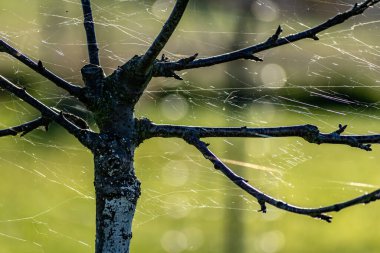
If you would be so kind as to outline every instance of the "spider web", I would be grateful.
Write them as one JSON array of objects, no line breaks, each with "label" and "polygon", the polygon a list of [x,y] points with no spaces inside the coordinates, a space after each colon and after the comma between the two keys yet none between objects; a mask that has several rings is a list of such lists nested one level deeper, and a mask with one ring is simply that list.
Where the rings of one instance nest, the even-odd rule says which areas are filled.
[{"label": "spider web", "polygon": [[[362,134],[379,133],[380,69],[380,16],[379,7],[373,7],[362,15],[319,35],[320,41],[307,40],[259,53],[264,62],[239,61],[209,68],[184,71],[179,73],[185,81],[165,78],[155,78],[138,105],[136,115],[150,118],[154,122],[192,125],[265,127],[298,124],[315,124],[324,132],[335,131],[339,123],[348,124],[347,134]],[[258,213],[259,205],[216,171],[200,154],[179,139],[155,139],[144,142],[136,153],[136,172],[142,183],[143,190],[134,224],[133,251],[150,252],[221,252],[235,243],[236,252],[376,252],[380,245],[377,236],[370,229],[379,225],[378,204],[354,208],[334,215],[335,219],[331,225],[270,208],[267,214]],[[0,204],[0,252],[93,252],[95,230],[93,176],[93,165],[90,152],[81,147],[69,134],[53,124],[48,131],[36,130],[23,137],[0,138],[1,197]],[[380,187],[377,166],[380,149],[375,145],[371,153],[343,146],[309,144],[300,139],[242,139],[220,138],[208,140],[211,149],[228,165],[261,190],[290,203],[306,206],[319,206],[345,200]],[[197,53],[202,57],[211,56],[262,42],[272,35],[280,23],[285,35],[298,32],[318,24],[351,6],[354,1],[260,1],[237,1],[191,1],[180,25],[163,52],[169,58],[176,59]],[[0,2],[1,36],[14,46],[70,82],[81,83],[80,68],[87,63],[86,48],[80,1],[29,0]],[[112,1],[92,1],[102,66],[107,74],[136,54],[143,54],[171,11],[173,1]],[[75,113],[92,122],[89,112],[72,98],[7,55],[1,54],[0,59],[1,74],[27,90],[46,104]],[[1,91],[1,127],[5,128],[38,117],[38,112],[11,95]]]}]

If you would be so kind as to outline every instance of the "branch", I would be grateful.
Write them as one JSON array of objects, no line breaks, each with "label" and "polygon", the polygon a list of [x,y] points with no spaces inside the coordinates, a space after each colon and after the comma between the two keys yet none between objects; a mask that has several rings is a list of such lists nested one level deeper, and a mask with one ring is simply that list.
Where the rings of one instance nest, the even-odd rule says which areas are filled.
[{"label": "branch", "polygon": [[351,17],[361,14],[370,7],[380,2],[380,0],[368,0],[359,4],[355,4],[351,9],[345,12],[338,14],[334,17],[319,25],[304,31],[281,38],[280,37],[282,30],[281,26],[279,26],[274,34],[264,42],[253,46],[219,55],[195,60],[188,62],[184,62],[181,60],[172,62],[168,61],[155,61],[153,74],[155,76],[160,76],[169,77],[168,73],[187,69],[191,69],[210,66],[240,59],[248,59],[256,61],[261,61],[263,60],[254,55],[259,52],[308,38],[315,40],[319,40],[317,34],[332,27],[344,22]]},{"label": "branch", "polygon": [[140,120],[144,126],[145,132],[145,138],[158,137],[176,137],[181,138],[190,134],[199,138],[218,137],[239,137],[260,138],[283,137],[301,137],[310,143],[321,144],[325,143],[336,144],[343,144],[362,149],[367,151],[371,151],[371,147],[370,143],[376,144],[380,143],[380,134],[370,135],[340,135],[343,133],[347,126],[339,125],[339,129],[331,133],[320,133],[318,127],[309,124],[305,125],[290,126],[284,127],[260,128],[236,127],[227,127],[223,128],[209,127],[183,126],[165,125],[158,125],[153,123],[148,120]]},{"label": "branch", "polygon": [[45,127],[46,130],[51,121],[48,119],[43,117],[39,117],[39,118],[23,124],[21,125],[16,126],[8,128],[9,129],[0,130],[0,137],[7,136],[9,135],[14,136],[18,134],[20,132],[22,137],[33,130],[37,129],[37,128],[42,126]]},{"label": "branch", "polygon": [[170,38],[177,26],[182,17],[187,5],[190,0],[177,0],[175,5],[168,19],[165,23],[161,31],[147,51],[142,57],[140,61],[140,71],[143,73],[147,73],[159,54],[166,44]]},{"label": "branch", "polygon": [[66,119],[64,112],[59,112],[55,109],[50,108],[29,94],[26,90],[15,85],[5,78],[0,75],[0,87],[12,93],[22,100],[41,112],[42,118],[46,118],[46,120],[52,120],[54,121],[63,127],[70,133],[73,135],[86,146],[88,147],[91,145],[93,138],[93,132],[86,129],[82,129],[75,124],[73,119]]},{"label": "branch", "polygon": [[324,213],[336,212],[354,205],[365,204],[380,199],[380,190],[375,191],[347,201],[320,208],[304,208],[291,205],[267,195],[249,184],[247,180],[236,174],[230,169],[208,149],[207,144],[199,140],[198,136],[190,135],[185,135],[183,139],[198,149],[206,159],[213,163],[215,169],[220,171],[234,183],[246,192],[257,199],[261,207],[260,211],[264,213],[267,211],[266,207],[266,203],[283,210],[294,213],[309,216],[315,218],[321,219],[327,222],[331,222],[332,217]]},{"label": "branch", "polygon": [[91,5],[90,0],[81,0],[84,18],[84,26],[85,28],[87,41],[89,58],[91,64],[97,65],[99,66],[100,65],[98,53],[99,50],[97,45],[94,24],[92,14]]},{"label": "branch", "polygon": [[70,84],[70,83],[59,77],[44,67],[42,62],[40,61],[37,63],[33,61],[28,57],[17,50],[2,40],[0,40],[0,52],[4,52],[7,53],[23,63],[30,68],[45,77],[51,81],[59,87],[65,90],[70,94],[78,98],[81,97],[82,92],[82,88],[78,86]]}]

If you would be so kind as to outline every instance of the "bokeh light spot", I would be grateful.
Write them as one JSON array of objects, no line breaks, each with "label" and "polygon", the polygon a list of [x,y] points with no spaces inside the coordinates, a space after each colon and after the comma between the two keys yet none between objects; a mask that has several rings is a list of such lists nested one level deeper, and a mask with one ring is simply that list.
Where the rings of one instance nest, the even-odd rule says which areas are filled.
[{"label": "bokeh light spot", "polygon": [[285,71],[280,65],[276,64],[267,64],[262,68],[261,73],[261,78],[262,82],[265,87],[278,88],[280,88],[284,86],[287,80],[287,76]]},{"label": "bokeh light spot", "polygon": [[170,94],[163,99],[160,106],[161,107],[161,111],[164,117],[168,119],[176,121],[181,119],[186,116],[186,115],[188,111],[188,103],[185,99],[185,98],[179,95],[174,94]]}]

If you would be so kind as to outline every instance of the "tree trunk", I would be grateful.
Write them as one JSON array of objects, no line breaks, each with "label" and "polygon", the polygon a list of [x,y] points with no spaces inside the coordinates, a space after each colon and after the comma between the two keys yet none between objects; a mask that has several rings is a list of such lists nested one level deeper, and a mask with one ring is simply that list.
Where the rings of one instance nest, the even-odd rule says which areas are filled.
[{"label": "tree trunk", "polygon": [[103,148],[97,149],[94,155],[95,171],[96,209],[96,253],[103,253],[107,252],[118,253],[124,253],[129,252],[129,247],[132,236],[132,229],[131,231],[132,222],[136,208],[137,201],[140,195],[140,183],[134,174],[133,159],[135,148],[134,143],[115,137],[105,136]]},{"label": "tree trunk", "polygon": [[96,241],[95,245],[96,253],[128,253],[132,234],[131,228],[137,202],[140,195],[140,181],[135,177],[134,164],[134,153],[141,140],[141,135],[138,121],[134,116],[134,107],[152,76],[150,72],[146,75],[136,72],[136,66],[139,62],[139,57],[137,55],[106,78],[101,67],[93,64],[86,65],[82,69],[82,75],[86,85],[86,92],[83,97],[88,107],[94,114],[94,118],[101,133],[90,148],[94,155],[96,203]]}]

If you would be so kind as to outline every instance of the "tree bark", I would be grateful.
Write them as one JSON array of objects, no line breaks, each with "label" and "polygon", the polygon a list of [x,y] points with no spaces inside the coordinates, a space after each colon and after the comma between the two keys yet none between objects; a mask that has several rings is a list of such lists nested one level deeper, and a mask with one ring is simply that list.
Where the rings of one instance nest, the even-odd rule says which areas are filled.
[{"label": "tree bark", "polygon": [[119,253],[124,253],[129,252],[129,247],[132,236],[132,222],[136,208],[137,201],[140,195],[140,182],[136,177],[134,171],[133,158],[135,149],[135,145],[124,140],[113,137],[106,136],[104,143],[105,144],[94,153],[95,173],[96,205],[96,253],[112,252]]},{"label": "tree bark", "polygon": [[82,74],[86,87],[84,92],[83,99],[89,109],[93,111],[95,120],[100,132],[90,148],[94,155],[96,203],[96,241],[95,245],[96,253],[128,253],[132,234],[132,223],[138,199],[140,195],[140,183],[135,174],[134,165],[134,156],[135,150],[141,141],[139,122],[134,115],[134,107],[146,86],[151,79],[151,75],[140,74],[139,69],[137,68],[140,58],[136,56],[115,71],[106,78],[101,67],[93,64],[86,65],[82,69]]}]

